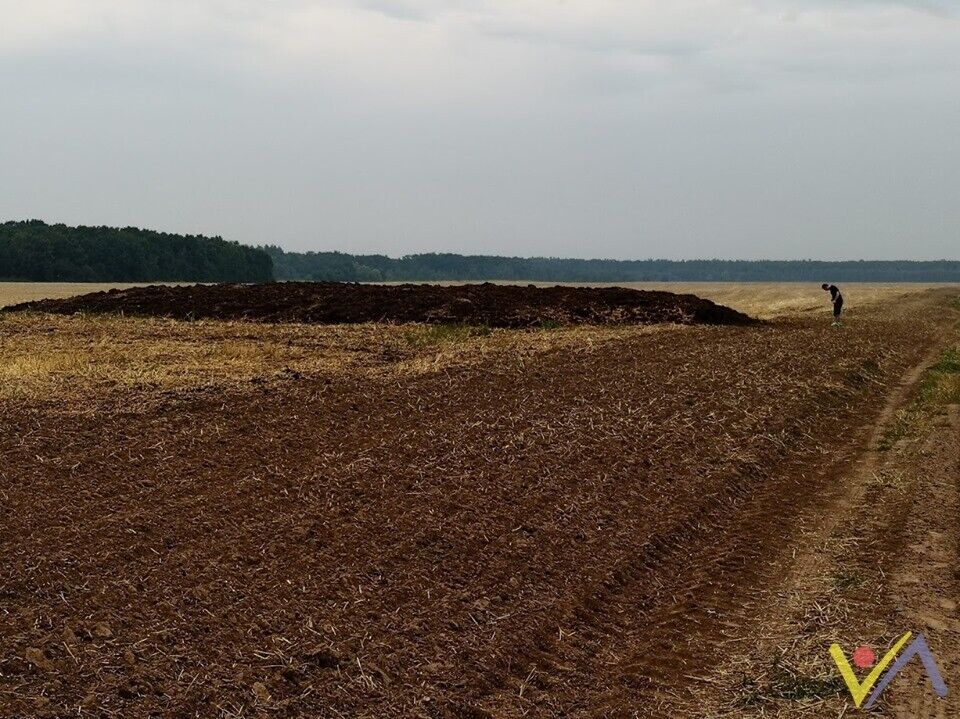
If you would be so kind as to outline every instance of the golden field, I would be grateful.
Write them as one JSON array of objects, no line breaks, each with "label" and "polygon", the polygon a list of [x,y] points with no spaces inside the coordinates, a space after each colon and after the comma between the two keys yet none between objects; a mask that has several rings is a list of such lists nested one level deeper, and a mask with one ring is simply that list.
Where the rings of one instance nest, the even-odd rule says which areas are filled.
[{"label": "golden field", "polygon": [[317,325],[211,321],[184,322],[170,319],[100,315],[66,316],[27,313],[0,313],[0,398],[34,398],[65,393],[86,395],[93,402],[123,391],[153,392],[177,388],[210,388],[246,382],[267,383],[299,376],[310,377],[349,374],[411,376],[452,366],[476,365],[495,354],[513,354],[522,366],[525,357],[555,349],[580,352],[624,337],[687,329],[670,325],[597,328],[584,326],[540,331],[515,331],[415,325]]},{"label": "golden field", "polygon": [[150,283],[130,283],[126,284],[98,283],[77,283],[37,282],[0,282],[0,307],[43,299],[59,299],[88,293],[140,286]]}]

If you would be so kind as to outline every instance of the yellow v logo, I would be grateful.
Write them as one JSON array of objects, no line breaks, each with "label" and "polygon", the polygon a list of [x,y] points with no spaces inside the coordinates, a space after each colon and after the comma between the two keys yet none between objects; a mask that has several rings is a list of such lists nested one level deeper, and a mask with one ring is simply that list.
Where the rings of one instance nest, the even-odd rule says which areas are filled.
[{"label": "yellow v logo", "polygon": [[838,644],[833,644],[830,648],[830,654],[836,664],[857,708],[859,708],[880,676],[894,659],[900,650],[912,636],[912,632],[907,632],[894,645],[861,683],[857,679],[846,657]]}]

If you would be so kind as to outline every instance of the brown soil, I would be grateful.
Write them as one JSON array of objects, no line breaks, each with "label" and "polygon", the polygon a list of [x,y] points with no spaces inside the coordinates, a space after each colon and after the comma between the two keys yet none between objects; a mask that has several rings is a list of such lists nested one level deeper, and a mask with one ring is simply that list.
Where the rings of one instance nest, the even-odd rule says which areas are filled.
[{"label": "brown soil", "polygon": [[276,283],[255,285],[155,286],[95,293],[67,299],[45,300],[13,306],[11,310],[28,310],[63,314],[88,313],[118,313],[190,319],[242,319],[263,321],[331,324],[373,322],[402,323],[458,323],[496,327],[528,327],[549,324],[654,324],[661,323],[743,325],[754,322],[744,314],[693,295],[610,287],[598,288],[561,286],[553,287],[517,286],[488,284],[451,286],[423,285],[373,285],[338,283]]},{"label": "brown soil", "polygon": [[[748,611],[731,611],[726,633],[739,639],[712,667],[700,666],[701,691],[673,697],[671,709],[677,716],[810,718],[841,716],[856,710],[828,655],[829,645],[838,641],[849,657],[856,646],[868,645],[880,656],[906,631],[924,634],[950,692],[944,700],[934,694],[918,660],[906,668],[884,692],[874,710],[880,715],[908,719],[957,716],[960,708],[957,683],[960,678],[960,584],[956,568],[960,549],[960,486],[960,405],[947,405],[887,450],[883,438],[912,394],[925,369],[938,358],[938,350],[907,372],[867,437],[865,451],[844,464],[818,502],[806,512],[801,509],[793,521],[802,529],[796,540],[769,552],[765,581],[754,585],[755,605]],[[698,636],[710,635],[711,627],[697,628]]]},{"label": "brown soil", "polygon": [[[813,519],[842,510],[850,483],[837,481],[855,466],[901,379],[942,339],[944,294],[935,293],[851,314],[847,327],[831,329],[826,318],[781,321],[761,327],[688,327],[652,332],[635,329],[614,341],[536,352],[489,352],[476,361],[404,377],[346,371],[155,396],[122,390],[117,402],[93,403],[70,396],[2,401],[0,433],[0,716],[239,717],[702,717],[742,691],[712,669],[734,661],[756,681],[768,664],[751,664],[766,616],[785,626],[774,602],[795,567],[830,530]],[[950,522],[948,503],[932,520]]]}]

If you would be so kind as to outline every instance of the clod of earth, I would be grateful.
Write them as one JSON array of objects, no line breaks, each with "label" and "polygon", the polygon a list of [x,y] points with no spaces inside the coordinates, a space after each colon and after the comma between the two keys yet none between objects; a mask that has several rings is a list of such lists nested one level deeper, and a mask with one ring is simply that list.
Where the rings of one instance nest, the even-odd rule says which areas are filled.
[{"label": "clod of earth", "polygon": [[48,671],[53,669],[53,665],[42,650],[38,648],[32,647],[26,650],[25,655],[26,660],[32,665],[38,669],[44,671]]},{"label": "clod of earth", "polygon": [[95,624],[91,632],[94,637],[105,639],[110,638],[114,635],[108,623],[100,622]]},{"label": "clod of earth", "polygon": [[256,682],[253,686],[253,692],[257,699],[262,703],[270,702],[271,696],[266,686],[261,682]]}]

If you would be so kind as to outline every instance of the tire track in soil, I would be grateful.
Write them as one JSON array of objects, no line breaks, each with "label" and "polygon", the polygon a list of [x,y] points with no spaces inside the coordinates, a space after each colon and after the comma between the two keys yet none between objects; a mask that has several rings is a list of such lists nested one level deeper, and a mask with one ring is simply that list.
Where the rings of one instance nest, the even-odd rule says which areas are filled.
[{"label": "tire track in soil", "polygon": [[905,669],[876,705],[881,715],[914,719],[960,715],[957,681],[960,677],[960,619],[957,612],[960,583],[957,576],[960,461],[960,409],[950,406],[939,423],[918,439],[903,438],[888,452],[876,451],[877,443],[928,367],[940,356],[940,346],[906,374],[881,414],[870,436],[870,448],[811,516],[797,515],[806,528],[779,563],[787,569],[778,583],[760,591],[762,611],[751,617],[744,612],[736,632],[743,641],[731,643],[719,667],[702,675],[704,690],[673,705],[673,716],[734,717],[808,717],[841,716],[855,709],[826,652],[837,641],[849,655],[855,647],[865,643],[881,655],[905,630],[924,633],[953,692],[945,702],[934,696],[918,663]]},{"label": "tire track in soil", "polygon": [[[522,679],[520,697],[504,692],[483,704],[494,717],[521,715],[530,710],[518,702],[527,683],[549,692],[552,687],[580,688],[577,702],[547,703],[552,716],[649,717],[703,716],[699,696],[716,681],[708,677],[708,668],[730,645],[740,643],[754,616],[765,608],[767,599],[759,589],[780,580],[789,571],[798,538],[823,519],[832,524],[842,515],[822,512],[823,505],[856,501],[836,479],[858,465],[858,477],[872,473],[876,462],[865,450],[875,445],[883,428],[902,404],[932,358],[940,351],[939,346],[920,362],[909,368],[880,407],[863,408],[865,420],[849,442],[812,472],[808,456],[784,457],[774,476],[758,485],[768,470],[747,464],[732,473],[734,480],[689,513],[688,518],[639,547],[635,557],[619,563],[615,570],[597,582],[599,589],[578,597],[574,614],[582,640],[540,636],[534,641],[539,650],[524,656],[534,665],[515,676]],[[784,550],[793,547],[789,559],[781,555]]]},{"label": "tire track in soil", "polygon": [[960,404],[948,407],[941,421],[932,428],[918,455],[921,463],[913,508],[902,527],[906,536],[890,574],[890,601],[893,607],[894,625],[924,633],[951,692],[944,701],[935,696],[918,664],[912,664],[899,675],[883,698],[889,701],[890,716],[906,719],[926,719],[941,716],[960,716],[960,616],[957,611],[960,600],[960,583],[958,577],[960,497],[957,492],[960,481]]}]

